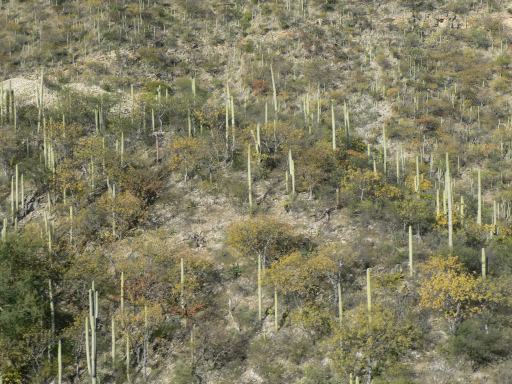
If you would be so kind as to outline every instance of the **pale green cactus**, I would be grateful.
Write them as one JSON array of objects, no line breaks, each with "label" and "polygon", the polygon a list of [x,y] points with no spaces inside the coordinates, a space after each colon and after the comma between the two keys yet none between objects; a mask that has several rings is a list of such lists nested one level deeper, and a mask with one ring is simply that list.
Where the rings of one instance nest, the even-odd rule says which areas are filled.
[{"label": "pale green cactus", "polygon": [[114,372],[116,365],[116,337],[115,320],[113,316],[111,319],[111,353],[112,365],[112,369]]},{"label": "pale green cactus", "polygon": [[278,330],[278,297],[277,290],[278,289],[274,288],[274,324],[275,332],[279,331]]},{"label": "pale green cactus", "polygon": [[61,341],[59,338],[58,345],[58,360],[57,358],[58,364],[58,371],[57,382],[58,384],[62,384],[62,348]]},{"label": "pale green cactus", "polygon": [[98,315],[98,293],[95,289],[93,280],[91,289],[89,291],[89,313],[88,318],[86,315],[85,326],[86,352],[87,365],[92,384],[97,384],[97,336],[96,331]]},{"label": "pale green cactus", "polygon": [[372,303],[371,283],[371,268],[367,268],[366,272],[367,292],[367,305],[368,317],[369,323],[371,323]]},{"label": "pale green cactus", "polygon": [[343,320],[343,309],[341,285],[338,281],[337,286],[338,305],[338,318],[339,324],[341,327]]},{"label": "pale green cactus", "polygon": [[482,248],[481,251],[481,274],[483,279],[485,279],[487,276],[487,260],[486,255],[485,248]]},{"label": "pale green cactus", "polygon": [[477,189],[478,187],[477,196],[477,225],[482,225],[482,200],[481,179],[481,172],[479,168],[477,171]]},{"label": "pale green cactus", "polygon": [[334,109],[334,105],[332,101],[331,102],[331,112],[332,138],[332,148],[334,152],[336,149],[336,125]]},{"label": "pale green cactus", "polygon": [[453,248],[453,226],[452,203],[452,190],[450,173],[449,160],[448,153],[446,153],[446,164],[445,183],[445,187],[447,191],[447,197],[448,219],[448,244],[450,249]]},{"label": "pale green cactus", "polygon": [[247,168],[247,172],[248,190],[249,210],[250,213],[254,212],[253,211],[252,190],[252,183],[251,162],[251,146],[249,143],[248,147]]},{"label": "pale green cactus", "polygon": [[409,273],[411,277],[412,277],[414,273],[413,262],[413,248],[412,231],[412,227],[413,226],[409,225],[408,232],[408,241],[409,261]]}]

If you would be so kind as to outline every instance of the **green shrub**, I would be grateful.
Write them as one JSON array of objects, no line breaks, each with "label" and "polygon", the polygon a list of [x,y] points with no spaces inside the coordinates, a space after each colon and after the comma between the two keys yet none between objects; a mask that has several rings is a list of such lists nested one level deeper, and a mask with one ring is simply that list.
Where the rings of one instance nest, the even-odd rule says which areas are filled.
[{"label": "green shrub", "polygon": [[470,359],[476,367],[483,366],[507,357],[512,351],[510,344],[512,340],[512,332],[506,325],[497,321],[496,316],[492,319],[487,316],[469,319],[463,322],[457,329],[454,335],[450,337],[447,346],[447,351],[452,357],[456,358],[463,355]]}]

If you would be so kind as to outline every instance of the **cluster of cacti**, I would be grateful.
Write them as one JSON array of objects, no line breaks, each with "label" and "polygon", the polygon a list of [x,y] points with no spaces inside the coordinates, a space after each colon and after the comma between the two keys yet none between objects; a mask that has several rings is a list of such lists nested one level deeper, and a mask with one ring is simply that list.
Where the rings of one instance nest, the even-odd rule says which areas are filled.
[{"label": "cluster of cacti", "polygon": [[16,163],[14,173],[11,177],[11,192],[10,197],[11,219],[13,224],[16,224],[18,213],[25,210],[25,190],[24,175],[22,172],[20,176],[18,164]]},{"label": "cluster of cacti", "polygon": [[7,89],[4,89],[3,81],[0,85],[0,124],[3,124],[5,121],[12,124],[15,132],[17,129],[17,109],[14,90],[13,91],[11,81],[9,81]]}]

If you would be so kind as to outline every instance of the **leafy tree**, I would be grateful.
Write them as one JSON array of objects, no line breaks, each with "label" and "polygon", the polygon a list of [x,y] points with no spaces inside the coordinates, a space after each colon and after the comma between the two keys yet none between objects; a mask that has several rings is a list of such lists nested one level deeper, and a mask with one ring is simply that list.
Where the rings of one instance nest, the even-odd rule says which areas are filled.
[{"label": "leafy tree", "polygon": [[476,317],[463,321],[448,341],[447,346],[448,351],[454,358],[464,354],[474,363],[475,367],[479,367],[507,357],[511,354],[510,343],[512,340],[512,333],[508,324],[498,317],[486,312],[483,316]]},{"label": "leafy tree", "polygon": [[274,263],[269,271],[269,283],[284,293],[289,293],[312,299],[336,280],[334,276],[337,271],[337,266],[335,262],[325,254],[315,254],[310,257],[305,257],[298,250],[288,255],[281,257],[278,261]]},{"label": "leafy tree", "polygon": [[310,198],[312,198],[314,189],[321,185],[330,184],[334,179],[334,173],[337,169],[336,159],[335,154],[332,150],[331,144],[325,141],[321,141],[303,151],[297,161],[298,165],[297,168],[298,180],[309,193]]},{"label": "leafy tree", "polygon": [[343,325],[336,329],[334,335],[329,341],[330,353],[336,368],[341,377],[348,377],[350,373],[359,376],[366,376],[369,383],[372,378],[377,376],[400,360],[407,351],[413,348],[419,337],[418,330],[409,320],[398,319],[391,309],[376,305],[372,307],[371,324],[369,320],[366,305],[362,305],[346,313],[344,317]]},{"label": "leafy tree", "polygon": [[440,313],[448,320],[451,332],[455,331],[462,321],[480,312],[491,303],[499,301],[499,297],[484,280],[478,278],[470,274],[465,271],[462,264],[457,256],[451,256],[446,258],[440,257],[432,257],[423,267],[426,274],[422,281],[419,289],[420,299],[420,306],[425,309],[430,309]]},{"label": "leafy tree", "polygon": [[227,244],[235,250],[240,255],[246,257],[261,257],[263,262],[267,264],[277,260],[291,251],[299,248],[299,240],[290,225],[285,223],[280,222],[271,217],[262,216],[257,217],[235,223],[230,226],[227,231]]},{"label": "leafy tree", "polygon": [[47,311],[49,307],[48,288],[48,279],[51,274],[50,264],[47,255],[37,237],[26,236],[9,238],[6,242],[0,244],[0,370],[14,370],[12,374],[14,378],[18,373],[25,374],[31,368],[40,365],[44,356],[43,354],[50,341],[49,322],[49,315]]},{"label": "leafy tree", "polygon": [[183,174],[185,183],[191,175],[192,176],[201,168],[206,148],[201,140],[194,137],[178,137],[173,140],[170,146],[170,157],[168,163],[169,169],[172,171],[177,171]]}]

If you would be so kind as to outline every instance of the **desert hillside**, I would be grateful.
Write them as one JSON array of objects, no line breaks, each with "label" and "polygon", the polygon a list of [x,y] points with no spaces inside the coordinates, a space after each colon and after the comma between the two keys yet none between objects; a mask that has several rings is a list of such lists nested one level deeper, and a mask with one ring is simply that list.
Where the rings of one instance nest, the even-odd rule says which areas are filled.
[{"label": "desert hillside", "polygon": [[0,0],[0,384],[34,383],[305,384],[499,384],[512,383],[512,3],[498,0],[141,0]]}]

